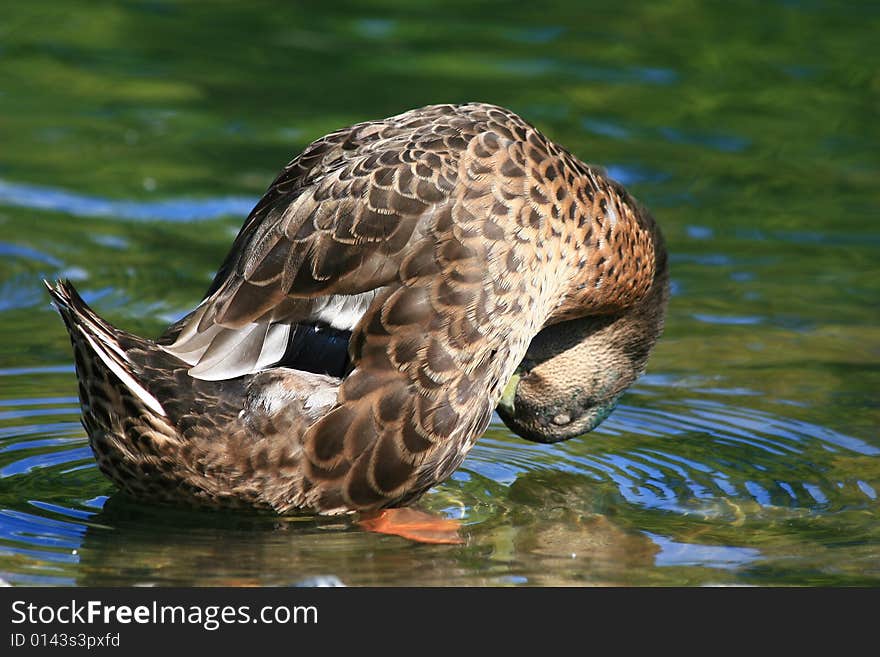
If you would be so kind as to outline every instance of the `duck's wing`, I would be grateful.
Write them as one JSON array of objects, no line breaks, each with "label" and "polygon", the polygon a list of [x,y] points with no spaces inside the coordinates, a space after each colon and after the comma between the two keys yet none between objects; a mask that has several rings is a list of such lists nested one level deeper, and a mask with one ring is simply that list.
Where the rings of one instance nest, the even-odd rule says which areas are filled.
[{"label": "duck's wing", "polygon": [[329,511],[385,506],[417,495],[458,466],[471,442],[487,426],[498,395],[498,379],[515,365],[542,320],[528,303],[526,285],[499,275],[499,268],[528,264],[519,251],[528,246],[513,239],[507,224],[520,211],[523,181],[522,152],[513,147],[512,119],[522,131],[527,126],[516,117],[483,105],[465,107],[437,106],[335,132],[313,143],[285,168],[250,215],[201,306],[177,328],[177,340],[165,348],[194,364],[190,374],[199,378],[226,379],[260,369],[286,350],[287,337],[297,325],[325,324],[353,330],[349,351],[354,369],[341,386],[337,406],[307,431],[303,447],[307,460],[304,489],[291,504]]},{"label": "duck's wing", "polygon": [[194,365],[190,374],[201,379],[224,379],[251,373],[278,362],[293,339],[297,324],[352,331],[382,287],[396,281],[401,265],[417,244],[433,237],[440,209],[448,204],[456,183],[458,160],[468,141],[486,126],[446,105],[419,110],[381,121],[359,124],[321,137],[285,167],[250,214],[201,305],[185,319],[170,328],[163,341],[171,352]]}]

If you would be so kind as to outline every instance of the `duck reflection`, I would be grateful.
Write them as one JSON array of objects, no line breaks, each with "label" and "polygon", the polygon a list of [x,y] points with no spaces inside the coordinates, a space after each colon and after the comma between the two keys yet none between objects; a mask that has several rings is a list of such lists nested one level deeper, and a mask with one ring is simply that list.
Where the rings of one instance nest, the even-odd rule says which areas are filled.
[{"label": "duck reflection", "polygon": [[659,549],[646,535],[625,529],[602,512],[603,498],[595,495],[596,481],[579,475],[547,477],[546,473],[532,472],[521,475],[500,498],[493,498],[491,514],[470,513],[477,505],[466,489],[443,489],[427,499],[436,514],[437,502],[452,500],[465,510],[460,531],[464,544],[456,546],[418,544],[398,537],[377,535],[360,529],[355,517],[333,518],[313,516],[288,517],[187,511],[140,504],[121,494],[113,496],[90,522],[80,549],[79,585],[144,586],[293,586],[343,582],[347,585],[436,586],[520,584],[552,586],[576,583],[626,585],[628,572],[652,566]]}]

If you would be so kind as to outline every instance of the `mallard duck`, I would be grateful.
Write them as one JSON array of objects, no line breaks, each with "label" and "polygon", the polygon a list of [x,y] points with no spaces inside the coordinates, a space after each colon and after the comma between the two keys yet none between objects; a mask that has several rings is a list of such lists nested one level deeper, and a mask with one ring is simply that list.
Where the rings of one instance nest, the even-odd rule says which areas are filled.
[{"label": "mallard duck", "polygon": [[337,130],[313,142],[282,170],[247,218],[201,303],[154,341],[116,329],[92,311],[67,281],[48,286],[73,342],[84,426],[101,471],[136,499],[203,506],[333,514],[406,506],[457,469],[496,410],[512,429],[528,439],[549,443],[583,434],[605,419],[624,390],[641,374],[661,330],[668,293],[666,254],[656,222],[618,182],[579,160],[508,109],[480,103],[430,106]]}]

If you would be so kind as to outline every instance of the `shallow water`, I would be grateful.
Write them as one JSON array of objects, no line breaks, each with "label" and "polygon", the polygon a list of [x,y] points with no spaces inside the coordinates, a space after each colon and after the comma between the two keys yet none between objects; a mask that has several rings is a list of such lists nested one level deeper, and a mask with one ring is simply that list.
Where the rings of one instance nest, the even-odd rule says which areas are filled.
[{"label": "shallow water", "polygon": [[[552,7],[445,5],[384,3],[371,10],[335,2],[284,8],[276,4],[20,2],[5,9],[0,31],[0,491],[0,577],[14,584],[103,585],[160,584],[291,584],[330,575],[349,585],[689,585],[712,584],[877,585],[880,581],[880,230],[880,156],[877,116],[880,83],[874,43],[880,23],[877,7],[810,2],[746,3],[732,16],[719,5],[615,2],[613,12],[573,1]],[[651,208],[664,228],[672,258],[673,291],[666,331],[644,377],[602,427],[587,436],[549,447],[523,442],[496,420],[455,475],[424,497],[423,507],[462,520],[465,546],[429,546],[363,532],[345,520],[194,513],[140,505],[120,497],[95,467],[79,418],[68,339],[42,288],[41,278],[70,277],[97,311],[127,330],[152,336],[198,301],[249,208],[282,165],[314,138],[338,127],[429,103],[483,100],[511,107],[585,160],[603,165]]]}]

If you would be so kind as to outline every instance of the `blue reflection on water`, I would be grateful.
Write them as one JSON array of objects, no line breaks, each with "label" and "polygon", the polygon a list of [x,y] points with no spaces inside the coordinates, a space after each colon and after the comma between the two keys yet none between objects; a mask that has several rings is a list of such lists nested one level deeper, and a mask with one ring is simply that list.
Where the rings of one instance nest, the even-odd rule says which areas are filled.
[{"label": "blue reflection on water", "polygon": [[80,519],[84,520],[92,517],[95,513],[51,503],[39,501],[40,500],[30,500],[28,503],[37,508],[57,514],[71,517],[76,519]]},{"label": "blue reflection on water", "polygon": [[716,315],[703,313],[693,313],[691,316],[698,321],[706,323],[722,325],[755,325],[760,324],[765,321],[765,317],[757,316]]},{"label": "blue reflection on water", "polygon": [[83,460],[93,460],[93,454],[88,446],[75,449],[57,451],[25,457],[11,463],[0,469],[0,477],[6,477],[14,475],[28,473],[35,469],[44,468],[71,463]]},{"label": "blue reflection on water", "polygon": [[750,140],[733,135],[716,133],[690,133],[668,127],[660,128],[660,133],[665,137],[671,141],[687,144],[705,146],[726,152],[739,152],[747,148],[750,144]]},{"label": "blue reflection on water", "polygon": [[[5,242],[0,242],[0,256],[7,257],[17,257],[23,260],[43,263],[56,267],[61,266],[62,262],[50,255],[28,246]],[[3,191],[3,181],[0,181],[0,203],[4,200],[2,195]]]},{"label": "blue reflection on water", "polygon": [[[11,376],[39,374],[71,373],[75,372],[75,367],[71,362],[70,364],[50,366],[22,367],[4,368],[0,368],[0,377],[5,376]],[[37,403],[43,403],[41,399]]]},{"label": "blue reflection on water", "polygon": [[[6,580],[12,583],[30,585],[73,585],[76,579],[64,575],[63,566],[78,563],[80,559],[78,551],[85,536],[86,526],[77,521],[61,521],[9,509],[0,509],[0,556],[28,557],[41,563],[41,574],[30,573],[25,569],[18,572],[0,572],[0,580]],[[58,575],[50,574],[53,570],[58,570]]]},{"label": "blue reflection on water", "polygon": [[59,212],[75,216],[98,217],[110,217],[134,221],[153,221],[186,222],[209,220],[231,215],[246,216],[256,203],[256,199],[245,197],[226,197],[199,199],[184,198],[149,201],[115,200],[97,196],[81,194],[51,187],[0,180],[0,204],[18,207]]},{"label": "blue reflection on water", "polygon": [[723,569],[736,569],[756,561],[762,557],[759,550],[751,548],[684,543],[674,541],[666,537],[648,532],[643,532],[662,550],[655,556],[655,564],[659,566],[700,566]]},{"label": "blue reflection on water", "polygon": [[873,500],[877,500],[877,494],[874,488],[869,484],[861,480],[857,481],[857,485],[867,496]]},{"label": "blue reflection on water", "polygon": [[569,78],[588,81],[605,82],[640,82],[658,85],[666,85],[674,83],[678,78],[678,72],[668,68],[636,66],[622,67],[603,67],[547,57],[526,59],[510,58],[500,62],[499,69],[506,73],[533,76],[551,74],[563,75]]},{"label": "blue reflection on water", "polygon": [[[0,510],[0,538],[12,540],[23,540],[32,546],[73,549],[79,547],[86,530],[86,526],[76,522],[55,520],[47,517],[34,515],[6,508]],[[73,562],[78,558],[69,552],[60,552],[55,551],[46,553],[45,557],[55,561]]]}]

